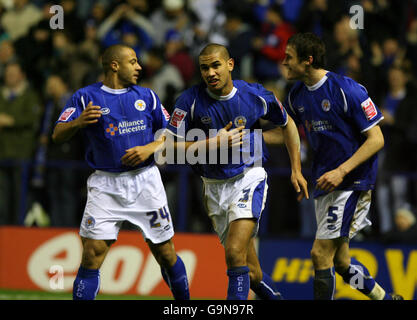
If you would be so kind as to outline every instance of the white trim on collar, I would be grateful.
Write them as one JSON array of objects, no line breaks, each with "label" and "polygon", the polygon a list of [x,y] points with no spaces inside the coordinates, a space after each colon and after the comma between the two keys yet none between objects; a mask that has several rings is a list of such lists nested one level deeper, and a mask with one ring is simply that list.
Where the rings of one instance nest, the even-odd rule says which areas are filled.
[{"label": "white trim on collar", "polygon": [[207,88],[206,89],[206,93],[207,91],[208,95],[214,99],[222,101],[231,100],[229,99],[233,98],[237,91],[237,88],[235,87],[233,87],[232,91],[227,95],[223,96],[219,96],[214,94]]},{"label": "white trim on collar", "polygon": [[129,88],[115,89],[108,87],[103,84],[100,88],[101,89],[106,92],[113,94],[121,94],[125,93],[129,91]]},{"label": "white trim on collar", "polygon": [[309,91],[314,91],[320,88],[328,78],[326,73],[326,75],[325,75],[315,84],[311,86],[307,86],[306,84],[306,86]]}]

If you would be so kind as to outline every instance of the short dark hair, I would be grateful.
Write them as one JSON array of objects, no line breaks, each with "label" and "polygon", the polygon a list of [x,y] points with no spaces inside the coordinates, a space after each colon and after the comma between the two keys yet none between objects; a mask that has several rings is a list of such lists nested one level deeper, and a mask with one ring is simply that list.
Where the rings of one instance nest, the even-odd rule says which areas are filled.
[{"label": "short dark hair", "polygon": [[114,44],[116,45],[112,45],[105,49],[105,50],[101,57],[101,62],[103,67],[104,73],[105,74],[109,71],[111,70],[111,62],[115,60],[120,62],[121,56],[121,51],[126,48],[131,49],[129,46],[122,44]]},{"label": "short dark hair", "polygon": [[223,45],[215,43],[211,43],[207,45],[200,51],[199,57],[204,55],[208,55],[213,53],[215,52],[219,52],[221,55],[226,61],[230,59],[230,55],[226,47]]},{"label": "short dark hair", "polygon": [[309,56],[313,57],[312,65],[315,69],[324,68],[326,63],[325,55],[326,51],[325,45],[323,41],[319,37],[313,33],[309,32],[305,33],[298,33],[289,38],[287,45],[292,46],[295,50],[297,54],[298,59],[302,61],[308,60]]}]

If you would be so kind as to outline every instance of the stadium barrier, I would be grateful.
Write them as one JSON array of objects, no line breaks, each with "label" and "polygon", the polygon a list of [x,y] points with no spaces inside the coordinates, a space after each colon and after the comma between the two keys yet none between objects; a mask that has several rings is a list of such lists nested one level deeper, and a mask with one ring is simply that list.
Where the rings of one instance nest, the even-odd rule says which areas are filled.
[{"label": "stadium barrier", "polygon": [[[261,263],[265,272],[270,274],[285,299],[309,300],[313,299],[313,287],[314,271],[310,255],[312,241],[298,240],[260,240],[259,245],[259,254]],[[370,273],[382,287],[386,289],[389,293],[393,292],[403,295],[405,300],[417,300],[417,245],[392,245],[386,246],[378,243],[364,242],[351,242],[351,255],[367,267]],[[369,299],[344,282],[340,276],[336,274],[336,282],[335,299],[343,299],[364,300]],[[358,286],[361,279],[351,285]]]},{"label": "stadium barrier", "polygon": [[[40,290],[50,292],[71,292],[74,279],[80,263],[82,250],[80,239],[75,229],[8,227],[0,227],[0,288],[31,290]],[[158,265],[138,232],[130,231],[121,231],[117,241],[111,248],[101,270],[101,294],[137,295],[159,297],[166,299],[171,297],[170,291],[163,281]],[[258,242],[260,261],[263,269],[276,283],[279,290],[287,300],[310,300],[313,296],[313,283],[314,271],[310,257],[311,241],[299,240],[265,239],[260,238]],[[186,233],[177,233],[174,239],[176,250],[185,263],[189,279],[191,295],[193,299],[225,299],[228,282],[223,250],[216,236]],[[378,243],[351,242],[352,254],[367,267],[370,273],[387,291],[399,293],[409,300],[417,298],[417,245],[395,245],[385,246]],[[367,298],[349,286],[337,274],[336,283],[335,299],[347,299],[362,300]]]},{"label": "stadium barrier", "polygon": [[[39,290],[53,292],[72,292],[72,286],[81,260],[82,248],[77,229],[6,227],[0,227],[0,288],[6,289]],[[163,281],[159,266],[139,233],[131,231],[120,231],[117,242],[113,244],[101,269],[101,285],[100,292],[107,294],[122,294],[149,296],[168,298],[172,296],[168,287]],[[176,234],[173,241],[178,254],[184,261],[189,279],[190,291],[193,298],[224,299],[227,291],[227,280],[223,249],[215,235]]]}]

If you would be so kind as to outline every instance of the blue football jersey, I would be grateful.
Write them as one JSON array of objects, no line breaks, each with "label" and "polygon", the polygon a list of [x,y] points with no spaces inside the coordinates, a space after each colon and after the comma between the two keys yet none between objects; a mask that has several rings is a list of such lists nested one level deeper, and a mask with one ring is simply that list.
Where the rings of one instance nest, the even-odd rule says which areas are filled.
[{"label": "blue football jersey", "polygon": [[[242,153],[250,153],[251,157],[245,158],[241,157],[239,161],[233,161],[230,148],[228,162],[224,164],[219,157],[214,165],[210,162],[191,164],[192,169],[201,176],[214,179],[227,179],[242,173],[245,168],[253,166],[258,161],[263,162],[266,157],[266,149],[262,135],[259,131],[260,127],[259,118],[267,119],[279,126],[285,126],[287,122],[287,113],[283,106],[276,98],[272,92],[268,91],[262,86],[258,84],[251,84],[241,80],[235,80],[233,90],[229,95],[219,97],[210,92],[203,83],[186,90],[177,100],[169,123],[166,131],[183,138],[189,138],[185,135],[192,129],[200,129],[206,137],[210,137],[210,130],[214,129],[218,131],[223,128],[231,121],[233,124],[232,129],[243,125],[250,132],[246,138],[249,143],[240,148]],[[254,133],[258,133],[256,138]]]},{"label": "blue football jersey", "polygon": [[[288,98],[284,104],[296,123],[303,125],[310,145],[313,151],[313,163],[312,167],[313,183],[323,174],[336,168],[351,157],[365,141],[366,137],[363,133],[373,127],[383,118],[382,114],[370,98],[365,88],[350,78],[328,72],[325,77],[312,87],[308,87],[301,82],[296,82],[289,92]],[[374,188],[377,170],[377,154],[359,166],[347,175],[337,190],[369,190]],[[313,197],[318,197],[325,192],[316,189]]]},{"label": "blue football jersey", "polygon": [[169,119],[169,115],[162,105],[158,97],[152,90],[134,85],[124,89],[112,89],[99,82],[78,90],[68,101],[57,122],[68,122],[78,118],[91,100],[95,106],[101,106],[102,115],[97,123],[88,125],[81,130],[85,134],[86,160],[91,167],[98,170],[113,172],[120,172],[133,170],[150,165],[154,162],[153,156],[134,168],[122,165],[121,160],[127,149],[137,146],[142,146],[154,141],[154,134],[158,130],[166,127]]}]

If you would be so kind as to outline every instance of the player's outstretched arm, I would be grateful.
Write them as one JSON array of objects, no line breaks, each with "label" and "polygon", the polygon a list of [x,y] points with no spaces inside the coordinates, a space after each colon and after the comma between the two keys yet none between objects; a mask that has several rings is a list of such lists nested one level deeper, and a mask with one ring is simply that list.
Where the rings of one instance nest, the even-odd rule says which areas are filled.
[{"label": "player's outstretched arm", "polygon": [[384,144],[384,137],[378,124],[364,133],[367,137],[365,141],[361,146],[348,160],[343,163],[337,168],[333,170],[327,172],[317,179],[317,188],[323,190],[327,192],[331,192],[339,185],[340,185],[346,175],[357,167],[361,164],[366,161],[383,148]]},{"label": "player's outstretched arm", "polygon": [[292,118],[288,114],[288,121],[286,126],[282,128],[283,136],[285,144],[289,154],[291,165],[291,181],[293,185],[296,192],[298,193],[297,200],[301,201],[304,197],[308,199],[309,197],[307,185],[307,181],[302,174],[301,168],[300,149],[300,140],[297,128]]},{"label": "player's outstretched arm", "polygon": [[55,126],[54,131],[52,135],[52,138],[55,143],[61,143],[66,141],[70,139],[78,130],[87,126],[88,125],[93,124],[98,122],[98,120],[101,116],[100,106],[94,106],[91,101],[83,111],[79,117],[69,122],[63,122],[59,123]]}]

